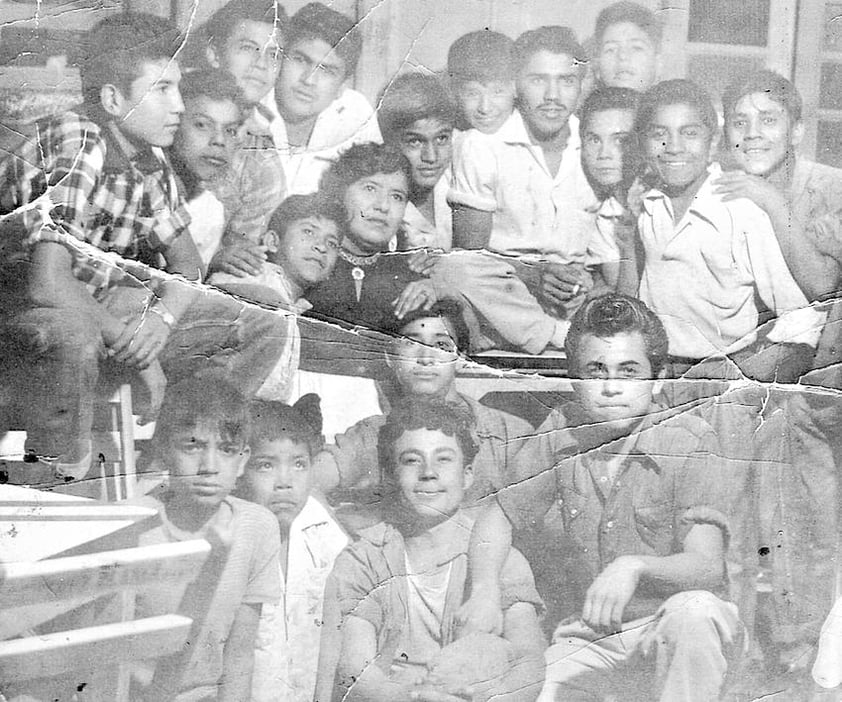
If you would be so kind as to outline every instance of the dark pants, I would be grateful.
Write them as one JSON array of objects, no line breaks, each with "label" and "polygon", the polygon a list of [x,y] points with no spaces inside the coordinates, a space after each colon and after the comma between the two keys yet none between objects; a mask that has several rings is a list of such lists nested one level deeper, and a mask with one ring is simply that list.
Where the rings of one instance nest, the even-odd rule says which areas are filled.
[{"label": "dark pants", "polygon": [[[83,458],[89,447],[95,394],[104,370],[114,371],[106,361],[100,321],[86,311],[70,308],[31,307],[6,318],[2,387],[6,392],[0,401],[6,412],[5,429],[26,429],[28,436],[28,446],[41,455],[61,456],[63,461],[74,462]],[[288,320],[282,315],[244,304],[223,293],[205,289],[193,303],[172,332],[159,358],[169,384],[202,372],[217,371],[249,398],[255,394],[278,362],[289,339]],[[100,303],[117,316],[134,316],[145,304],[149,293],[143,288],[119,287],[108,292]]]}]

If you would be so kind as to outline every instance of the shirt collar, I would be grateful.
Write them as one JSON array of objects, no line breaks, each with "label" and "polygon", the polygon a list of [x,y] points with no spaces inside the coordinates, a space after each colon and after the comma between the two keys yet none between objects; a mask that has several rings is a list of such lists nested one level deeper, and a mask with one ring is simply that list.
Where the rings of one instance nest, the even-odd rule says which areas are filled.
[{"label": "shirt collar", "polygon": [[[534,145],[530,137],[523,117],[519,110],[515,109],[509,117],[503,124],[498,131],[495,136],[507,143],[517,144]],[[581,145],[579,130],[579,120],[575,115],[571,115],[568,120],[569,134],[567,144],[564,150],[571,149],[579,149]]]},{"label": "shirt collar", "polygon": [[122,132],[113,120],[106,123],[103,127],[102,133],[106,144],[106,151],[104,160],[103,171],[108,172],[124,172],[133,168],[146,175],[164,171],[165,166],[164,157],[160,149],[150,146],[139,150]]},{"label": "shirt collar", "polygon": [[[708,175],[695,195],[687,211],[709,222],[708,212],[712,201],[721,202],[721,198],[713,193],[713,183],[723,172],[718,162],[713,162],[707,167]],[[658,188],[652,188],[643,197],[643,207],[647,214],[652,215],[656,203],[660,201],[672,214],[672,207],[668,196]]]}]

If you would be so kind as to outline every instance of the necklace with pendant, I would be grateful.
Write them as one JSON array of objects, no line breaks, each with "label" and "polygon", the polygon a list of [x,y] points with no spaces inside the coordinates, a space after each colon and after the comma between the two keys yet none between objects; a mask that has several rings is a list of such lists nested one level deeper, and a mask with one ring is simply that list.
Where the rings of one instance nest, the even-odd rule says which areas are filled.
[{"label": "necklace with pendant", "polygon": [[339,256],[344,260],[352,265],[351,275],[354,281],[356,297],[357,302],[360,302],[363,281],[366,276],[365,268],[373,266],[376,262],[378,258],[377,254],[366,256],[360,256],[354,255],[340,248]]}]

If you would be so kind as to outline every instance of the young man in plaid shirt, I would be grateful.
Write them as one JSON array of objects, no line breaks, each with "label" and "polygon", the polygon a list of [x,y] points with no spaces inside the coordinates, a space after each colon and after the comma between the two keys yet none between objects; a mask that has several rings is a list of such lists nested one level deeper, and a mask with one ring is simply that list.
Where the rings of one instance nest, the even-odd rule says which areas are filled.
[{"label": "young man in plaid shirt", "polygon": [[[168,376],[183,376],[210,362],[237,376],[245,394],[255,394],[281,353],[274,317],[233,305],[222,295],[203,294],[187,282],[201,279],[202,265],[188,228],[190,223],[169,164],[160,148],[171,145],[184,108],[178,86],[181,75],[175,55],[180,39],[168,21],[141,13],[123,13],[101,21],[88,36],[91,54],[82,69],[84,104],[79,110],[49,117],[35,124],[35,134],[0,163],[4,188],[0,196],[5,264],[0,295],[0,312],[8,330],[5,341],[13,347],[6,355],[12,414],[27,431],[30,447],[40,455],[56,456],[58,473],[81,479],[89,468],[93,397],[102,362],[139,371],[154,405],[162,393],[165,367]],[[164,276],[147,267],[164,261],[163,269],[183,279]]]}]

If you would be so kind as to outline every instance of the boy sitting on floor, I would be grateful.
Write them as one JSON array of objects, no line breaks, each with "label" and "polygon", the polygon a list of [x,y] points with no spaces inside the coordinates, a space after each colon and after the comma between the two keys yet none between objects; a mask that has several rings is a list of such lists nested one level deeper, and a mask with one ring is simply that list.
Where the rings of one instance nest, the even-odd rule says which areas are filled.
[{"label": "boy sitting on floor", "polygon": [[[577,400],[553,411],[517,457],[517,477],[478,518],[471,540],[470,559],[473,593],[462,614],[469,629],[494,630],[499,621],[499,570],[510,547],[513,529],[529,529],[560,521],[570,549],[570,574],[581,583],[579,614],[559,623],[547,654],[547,678],[541,701],[591,699],[615,691],[627,700],[636,689],[643,699],[669,702],[717,700],[741,631],[736,606],[719,598],[725,588],[725,550],[728,537],[728,471],[722,466],[716,439],[707,423],[690,415],[663,413],[653,400],[667,353],[667,337],[662,323],[641,301],[614,293],[588,300],[573,317],[566,348]],[[629,674],[641,675],[634,685],[628,681]]]},{"label": "boy sitting on floor", "polygon": [[462,639],[454,618],[465,594],[467,571],[466,553],[472,520],[460,509],[472,478],[471,463],[476,452],[467,418],[451,404],[413,398],[393,409],[379,433],[378,452],[391,497],[384,521],[360,532],[360,539],[339,556],[331,580],[342,616],[336,621],[326,619],[317,699],[359,700],[392,702],[396,700],[533,700],[542,679],[544,640],[537,621],[541,605],[527,563],[518,552],[507,548],[499,583],[503,593],[504,621],[501,638],[479,635]]},{"label": "boy sitting on floor", "polygon": [[280,593],[278,556],[280,549],[277,523],[268,509],[230,495],[249,458],[249,421],[247,400],[218,377],[210,374],[172,385],[168,390],[156,426],[151,448],[155,458],[170,473],[167,486],[139,502],[159,509],[161,524],[141,534],[139,544],[144,546],[206,537],[214,547],[198,579],[183,592],[175,592],[170,586],[147,589],[138,594],[137,611],[142,617],[177,611],[191,617],[194,623],[183,652],[157,662],[153,678],[140,666],[136,672],[136,682],[143,688],[139,698],[150,702],[210,700],[243,702],[249,696],[256,634],[262,605],[279,601]]},{"label": "boy sitting on floor", "polygon": [[315,690],[325,585],[336,557],[348,543],[348,538],[330,510],[312,491],[312,457],[322,443],[321,429],[322,421],[318,395],[305,395],[292,406],[274,402],[256,402],[251,405],[250,458],[241,481],[242,496],[266,507],[274,513],[281,536],[280,567],[283,594],[279,605],[263,606],[256,647],[251,702],[312,702]]}]

